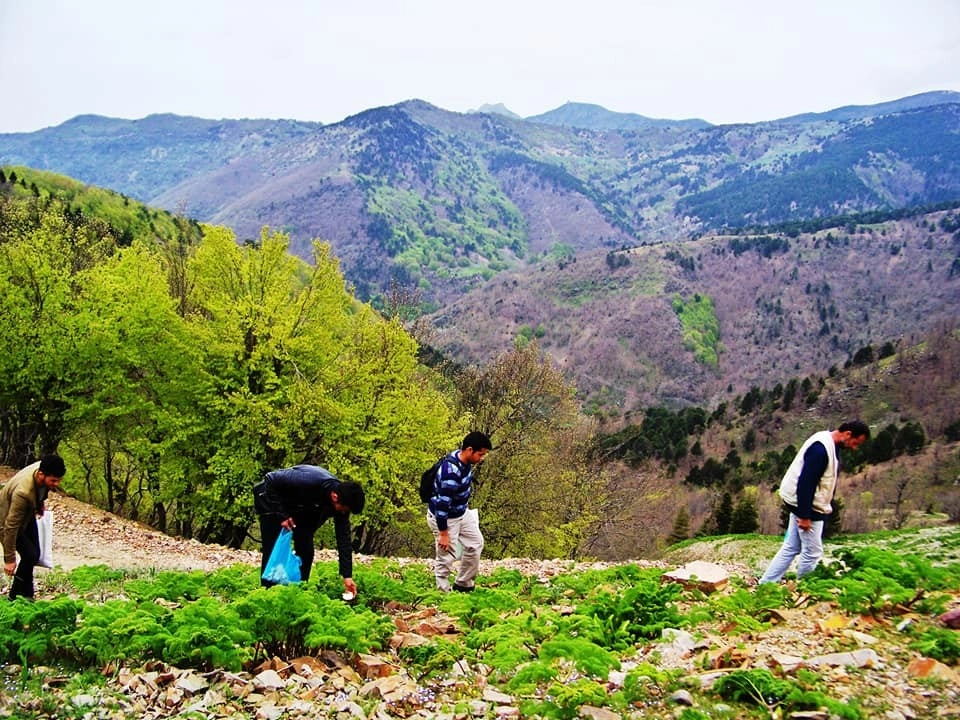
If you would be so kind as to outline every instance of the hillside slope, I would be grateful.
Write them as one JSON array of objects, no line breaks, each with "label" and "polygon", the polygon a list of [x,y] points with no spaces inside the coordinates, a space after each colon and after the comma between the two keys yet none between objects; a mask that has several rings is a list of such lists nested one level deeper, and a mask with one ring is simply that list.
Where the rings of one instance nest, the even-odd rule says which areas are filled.
[{"label": "hillside slope", "polygon": [[[874,225],[839,228],[796,236],[770,235],[734,237],[710,236],[684,243],[582,254],[572,259],[545,260],[529,271],[504,273],[432,314],[435,345],[464,363],[484,363],[524,338],[533,339],[576,384],[583,406],[619,415],[653,405],[682,406],[689,403],[709,407],[747,392],[752,387],[771,388],[792,378],[826,374],[832,366],[843,366],[861,347],[889,342],[910,344],[937,326],[956,324],[960,302],[960,273],[958,267],[960,213],[952,211]],[[710,298],[719,338],[715,342],[686,333],[674,304],[678,298],[687,303],[696,298]],[[716,352],[716,363],[696,357],[705,346]]]}]

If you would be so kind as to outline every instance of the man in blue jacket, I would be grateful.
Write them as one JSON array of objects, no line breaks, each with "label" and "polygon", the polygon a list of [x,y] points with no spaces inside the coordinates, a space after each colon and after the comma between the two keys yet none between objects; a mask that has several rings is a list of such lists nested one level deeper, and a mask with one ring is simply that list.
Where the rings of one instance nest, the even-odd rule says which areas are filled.
[{"label": "man in blue jacket", "polygon": [[781,482],[779,493],[789,513],[788,525],[782,546],[760,579],[760,583],[777,582],[782,578],[798,555],[797,574],[798,578],[814,570],[823,555],[822,536],[824,521],[832,512],[832,501],[836,487],[840,468],[837,448],[854,450],[870,437],[869,427],[858,419],[841,424],[838,429],[818,432],[806,440],[789,467]]},{"label": "man in blue jacket", "polygon": [[[294,551],[301,560],[301,581],[308,581],[314,557],[314,534],[327,519],[333,518],[339,562],[339,570],[346,592],[356,595],[357,588],[352,576],[352,541],[349,514],[362,512],[365,504],[365,495],[361,485],[350,481],[341,481],[324,468],[312,465],[299,465],[266,473],[263,481],[254,487],[254,507],[259,517],[262,545],[261,576],[282,528],[292,530]],[[275,583],[261,579],[262,586],[269,586]]]},{"label": "man in blue jacket", "polygon": [[[445,591],[471,592],[474,588],[475,579],[478,574],[483,541],[476,510],[468,510],[468,504],[472,491],[473,467],[483,462],[486,455],[492,448],[490,439],[482,432],[471,432],[463,439],[460,450],[451,451],[438,468],[433,495],[428,503],[427,522],[435,537],[436,545],[435,576],[438,589]],[[451,589],[450,581],[458,546],[463,549],[459,570]]]}]

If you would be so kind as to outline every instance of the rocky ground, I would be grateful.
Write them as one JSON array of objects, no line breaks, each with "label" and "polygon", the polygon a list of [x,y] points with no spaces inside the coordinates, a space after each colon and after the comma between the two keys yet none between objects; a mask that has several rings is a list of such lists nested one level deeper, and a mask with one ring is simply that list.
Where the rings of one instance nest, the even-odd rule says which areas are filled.
[{"label": "rocky ground", "polygon": [[[162,718],[255,718],[262,720],[323,717],[380,719],[399,717],[428,718],[520,718],[519,700],[485,685],[483,669],[465,658],[445,679],[425,685],[409,675],[388,651],[376,657],[345,658],[329,652],[318,657],[277,659],[244,673],[216,672],[201,674],[158,664],[143,668],[111,668],[106,687],[58,699],[64,714],[28,714],[43,706],[40,698],[0,694],[0,717]],[[644,661],[681,671],[705,689],[721,675],[737,668],[765,667],[791,674],[805,666],[828,678],[834,699],[855,699],[871,716],[891,720],[918,720],[922,718],[960,718],[960,679],[955,669],[925,659],[906,648],[906,637],[899,634],[914,620],[908,611],[891,621],[847,616],[830,604],[812,604],[797,595],[795,608],[780,612],[770,629],[747,635],[731,627],[695,635],[679,632],[641,648],[625,664],[624,671]],[[239,563],[259,564],[259,554],[170,537],[147,527],[115,516],[59,493],[47,502],[55,517],[54,571],[38,570],[38,596],[56,589],[44,585],[51,573],[84,565],[104,564],[114,568],[210,570]],[[450,619],[440,616],[435,608],[391,609],[397,631],[393,647],[422,642],[439,633],[457,632]],[[689,702],[710,717],[735,718],[737,710],[717,701],[707,707],[682,691],[628,716],[650,718],[678,717]],[[545,578],[573,567],[569,561],[484,560],[483,574],[505,563],[523,572]],[[690,554],[658,565],[674,571],[680,563],[711,559],[729,577],[751,578],[756,567],[711,557],[706,547],[696,558]],[[580,716],[603,720],[620,717],[607,709],[583,707]],[[65,680],[52,674],[46,683],[46,694],[55,696]],[[336,560],[333,550],[318,551],[318,562]],[[611,692],[622,679],[622,673],[610,676]],[[6,666],[7,675],[19,673],[17,666]],[[827,719],[829,715],[813,713],[803,717]],[[459,698],[461,711],[451,712]]]},{"label": "rocky ground", "polygon": [[[259,563],[259,556],[256,552],[236,550],[217,545],[208,545],[192,540],[172,537],[141,524],[121,518],[61,493],[55,493],[48,498],[47,507],[54,517],[54,563],[59,569],[69,571],[79,566],[103,564],[120,569],[211,570],[239,563]],[[39,569],[37,578],[42,579],[46,570]]]}]

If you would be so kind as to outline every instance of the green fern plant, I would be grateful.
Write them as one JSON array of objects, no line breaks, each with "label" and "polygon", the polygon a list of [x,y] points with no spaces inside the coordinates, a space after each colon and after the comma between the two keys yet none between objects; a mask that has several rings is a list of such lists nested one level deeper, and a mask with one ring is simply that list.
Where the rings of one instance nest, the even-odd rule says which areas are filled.
[{"label": "green fern plant", "polygon": [[572,720],[579,716],[579,710],[583,705],[602,706],[607,703],[607,694],[605,688],[592,679],[578,678],[567,682],[553,681],[547,688],[542,699],[525,701],[521,705],[521,711],[525,717],[536,716],[558,720]]},{"label": "green fern plant", "polygon": [[169,638],[169,633],[165,626],[172,614],[171,610],[153,603],[138,604],[128,600],[110,600],[101,604],[89,604],[84,606],[77,629],[63,638],[64,646],[70,648],[77,661],[82,664],[104,665],[115,660],[143,661],[160,658]]},{"label": "green fern plant", "polygon": [[34,661],[48,662],[63,656],[64,652],[61,644],[64,638],[75,629],[80,606],[78,602],[66,597],[62,597],[49,601],[38,601],[34,603],[23,601],[12,602],[0,601],[0,662],[19,662],[24,665]]},{"label": "green fern plant", "polygon": [[187,605],[173,614],[168,628],[169,636],[161,654],[165,661],[177,666],[206,669],[225,668],[235,672],[241,670],[245,661],[251,659],[254,635],[240,623],[236,610],[230,605],[225,605],[217,599],[205,597]]}]

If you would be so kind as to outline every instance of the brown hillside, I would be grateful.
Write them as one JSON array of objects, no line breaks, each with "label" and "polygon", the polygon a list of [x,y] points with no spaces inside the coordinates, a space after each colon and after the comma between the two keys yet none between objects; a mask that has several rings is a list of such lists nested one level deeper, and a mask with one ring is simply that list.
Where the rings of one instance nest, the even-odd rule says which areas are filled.
[{"label": "brown hillside", "polygon": [[[484,286],[454,300],[431,316],[438,346],[460,361],[483,363],[512,346],[523,332],[532,333],[540,346],[577,385],[584,405],[622,414],[656,404],[708,406],[731,399],[755,386],[763,388],[798,377],[826,374],[832,366],[842,366],[863,346],[914,341],[937,326],[957,323],[960,303],[960,275],[954,271],[959,242],[939,225],[944,212],[920,218],[778,238],[787,249],[763,255],[763,238],[712,237],[681,243],[582,254],[574,260],[546,260],[526,271],[501,274]],[[697,361],[692,351],[684,347],[681,324],[670,303],[676,295],[688,300],[698,294],[712,298],[720,331],[719,362],[714,368]],[[754,242],[756,249],[735,252],[736,244]]]}]

